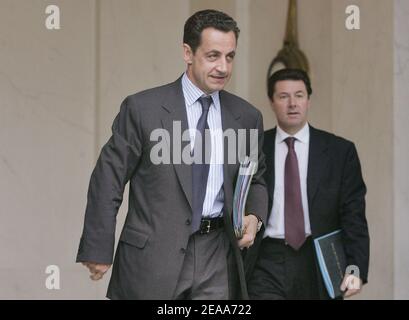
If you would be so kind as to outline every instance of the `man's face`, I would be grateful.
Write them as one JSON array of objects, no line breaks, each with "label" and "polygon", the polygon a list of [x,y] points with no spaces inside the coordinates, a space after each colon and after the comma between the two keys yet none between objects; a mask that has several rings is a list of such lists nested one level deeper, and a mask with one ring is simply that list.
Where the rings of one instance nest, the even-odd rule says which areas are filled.
[{"label": "man's face", "polygon": [[279,125],[283,130],[290,134],[296,134],[306,124],[307,120],[308,110],[310,105],[310,101],[308,95],[304,82],[300,80],[284,80],[276,82],[273,98],[271,104]]},{"label": "man's face", "polygon": [[212,28],[207,28],[202,31],[201,38],[201,42],[194,55],[189,45],[184,44],[184,59],[188,66],[187,71],[187,75],[192,82],[205,93],[209,94],[223,89],[229,80],[231,76],[236,47],[236,40],[234,32],[232,31],[226,33]]}]

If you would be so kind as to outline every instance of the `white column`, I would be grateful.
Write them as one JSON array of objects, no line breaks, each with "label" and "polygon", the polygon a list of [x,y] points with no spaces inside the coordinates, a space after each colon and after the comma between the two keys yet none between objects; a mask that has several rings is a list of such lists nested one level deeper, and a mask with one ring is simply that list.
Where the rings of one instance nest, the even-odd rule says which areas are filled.
[{"label": "white column", "polygon": [[408,88],[409,80],[409,40],[408,36],[409,26],[409,2],[406,0],[395,0],[394,19],[394,129],[394,237],[394,299],[409,299],[409,234],[408,230],[409,226],[409,145],[408,139],[409,133],[408,125],[409,121],[409,92]]}]

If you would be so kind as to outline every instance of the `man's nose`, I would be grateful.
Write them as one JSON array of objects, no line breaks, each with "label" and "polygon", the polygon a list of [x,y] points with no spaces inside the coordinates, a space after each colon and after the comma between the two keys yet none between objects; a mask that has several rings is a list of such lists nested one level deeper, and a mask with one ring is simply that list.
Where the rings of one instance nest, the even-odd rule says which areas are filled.
[{"label": "man's nose", "polygon": [[295,107],[296,105],[296,101],[295,97],[291,96],[290,95],[289,101],[290,107]]},{"label": "man's nose", "polygon": [[220,60],[219,58],[219,62],[217,66],[217,70],[221,73],[226,73],[227,71],[227,62],[225,58],[221,58]]}]

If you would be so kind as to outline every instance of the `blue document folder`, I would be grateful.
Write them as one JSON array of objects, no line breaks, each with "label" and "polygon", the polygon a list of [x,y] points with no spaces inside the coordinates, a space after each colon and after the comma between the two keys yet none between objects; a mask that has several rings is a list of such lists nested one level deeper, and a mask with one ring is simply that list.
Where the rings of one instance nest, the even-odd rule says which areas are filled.
[{"label": "blue document folder", "polygon": [[341,297],[343,293],[340,288],[346,271],[346,261],[342,238],[341,230],[338,230],[318,238],[314,239],[314,243],[319,265],[324,282],[326,288],[330,297],[333,298]]}]

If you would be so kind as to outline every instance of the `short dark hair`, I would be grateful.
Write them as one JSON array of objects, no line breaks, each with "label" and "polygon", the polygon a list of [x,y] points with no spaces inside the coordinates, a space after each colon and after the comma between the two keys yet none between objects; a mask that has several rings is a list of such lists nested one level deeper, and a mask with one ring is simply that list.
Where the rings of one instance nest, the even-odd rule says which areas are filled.
[{"label": "short dark hair", "polygon": [[192,15],[186,22],[184,26],[184,31],[183,42],[189,45],[193,53],[195,53],[201,42],[201,34],[204,29],[209,28],[214,28],[219,31],[228,32],[233,31],[235,35],[237,42],[239,35],[240,31],[235,20],[228,15],[220,11],[207,9],[209,10],[205,10],[199,11]]},{"label": "short dark hair", "polygon": [[300,80],[304,82],[309,98],[312,93],[312,90],[310,80],[308,74],[304,71],[300,69],[293,69],[288,68],[282,69],[277,71],[270,76],[268,80],[267,89],[268,96],[272,101],[275,90],[275,85],[278,81],[291,80]]}]

